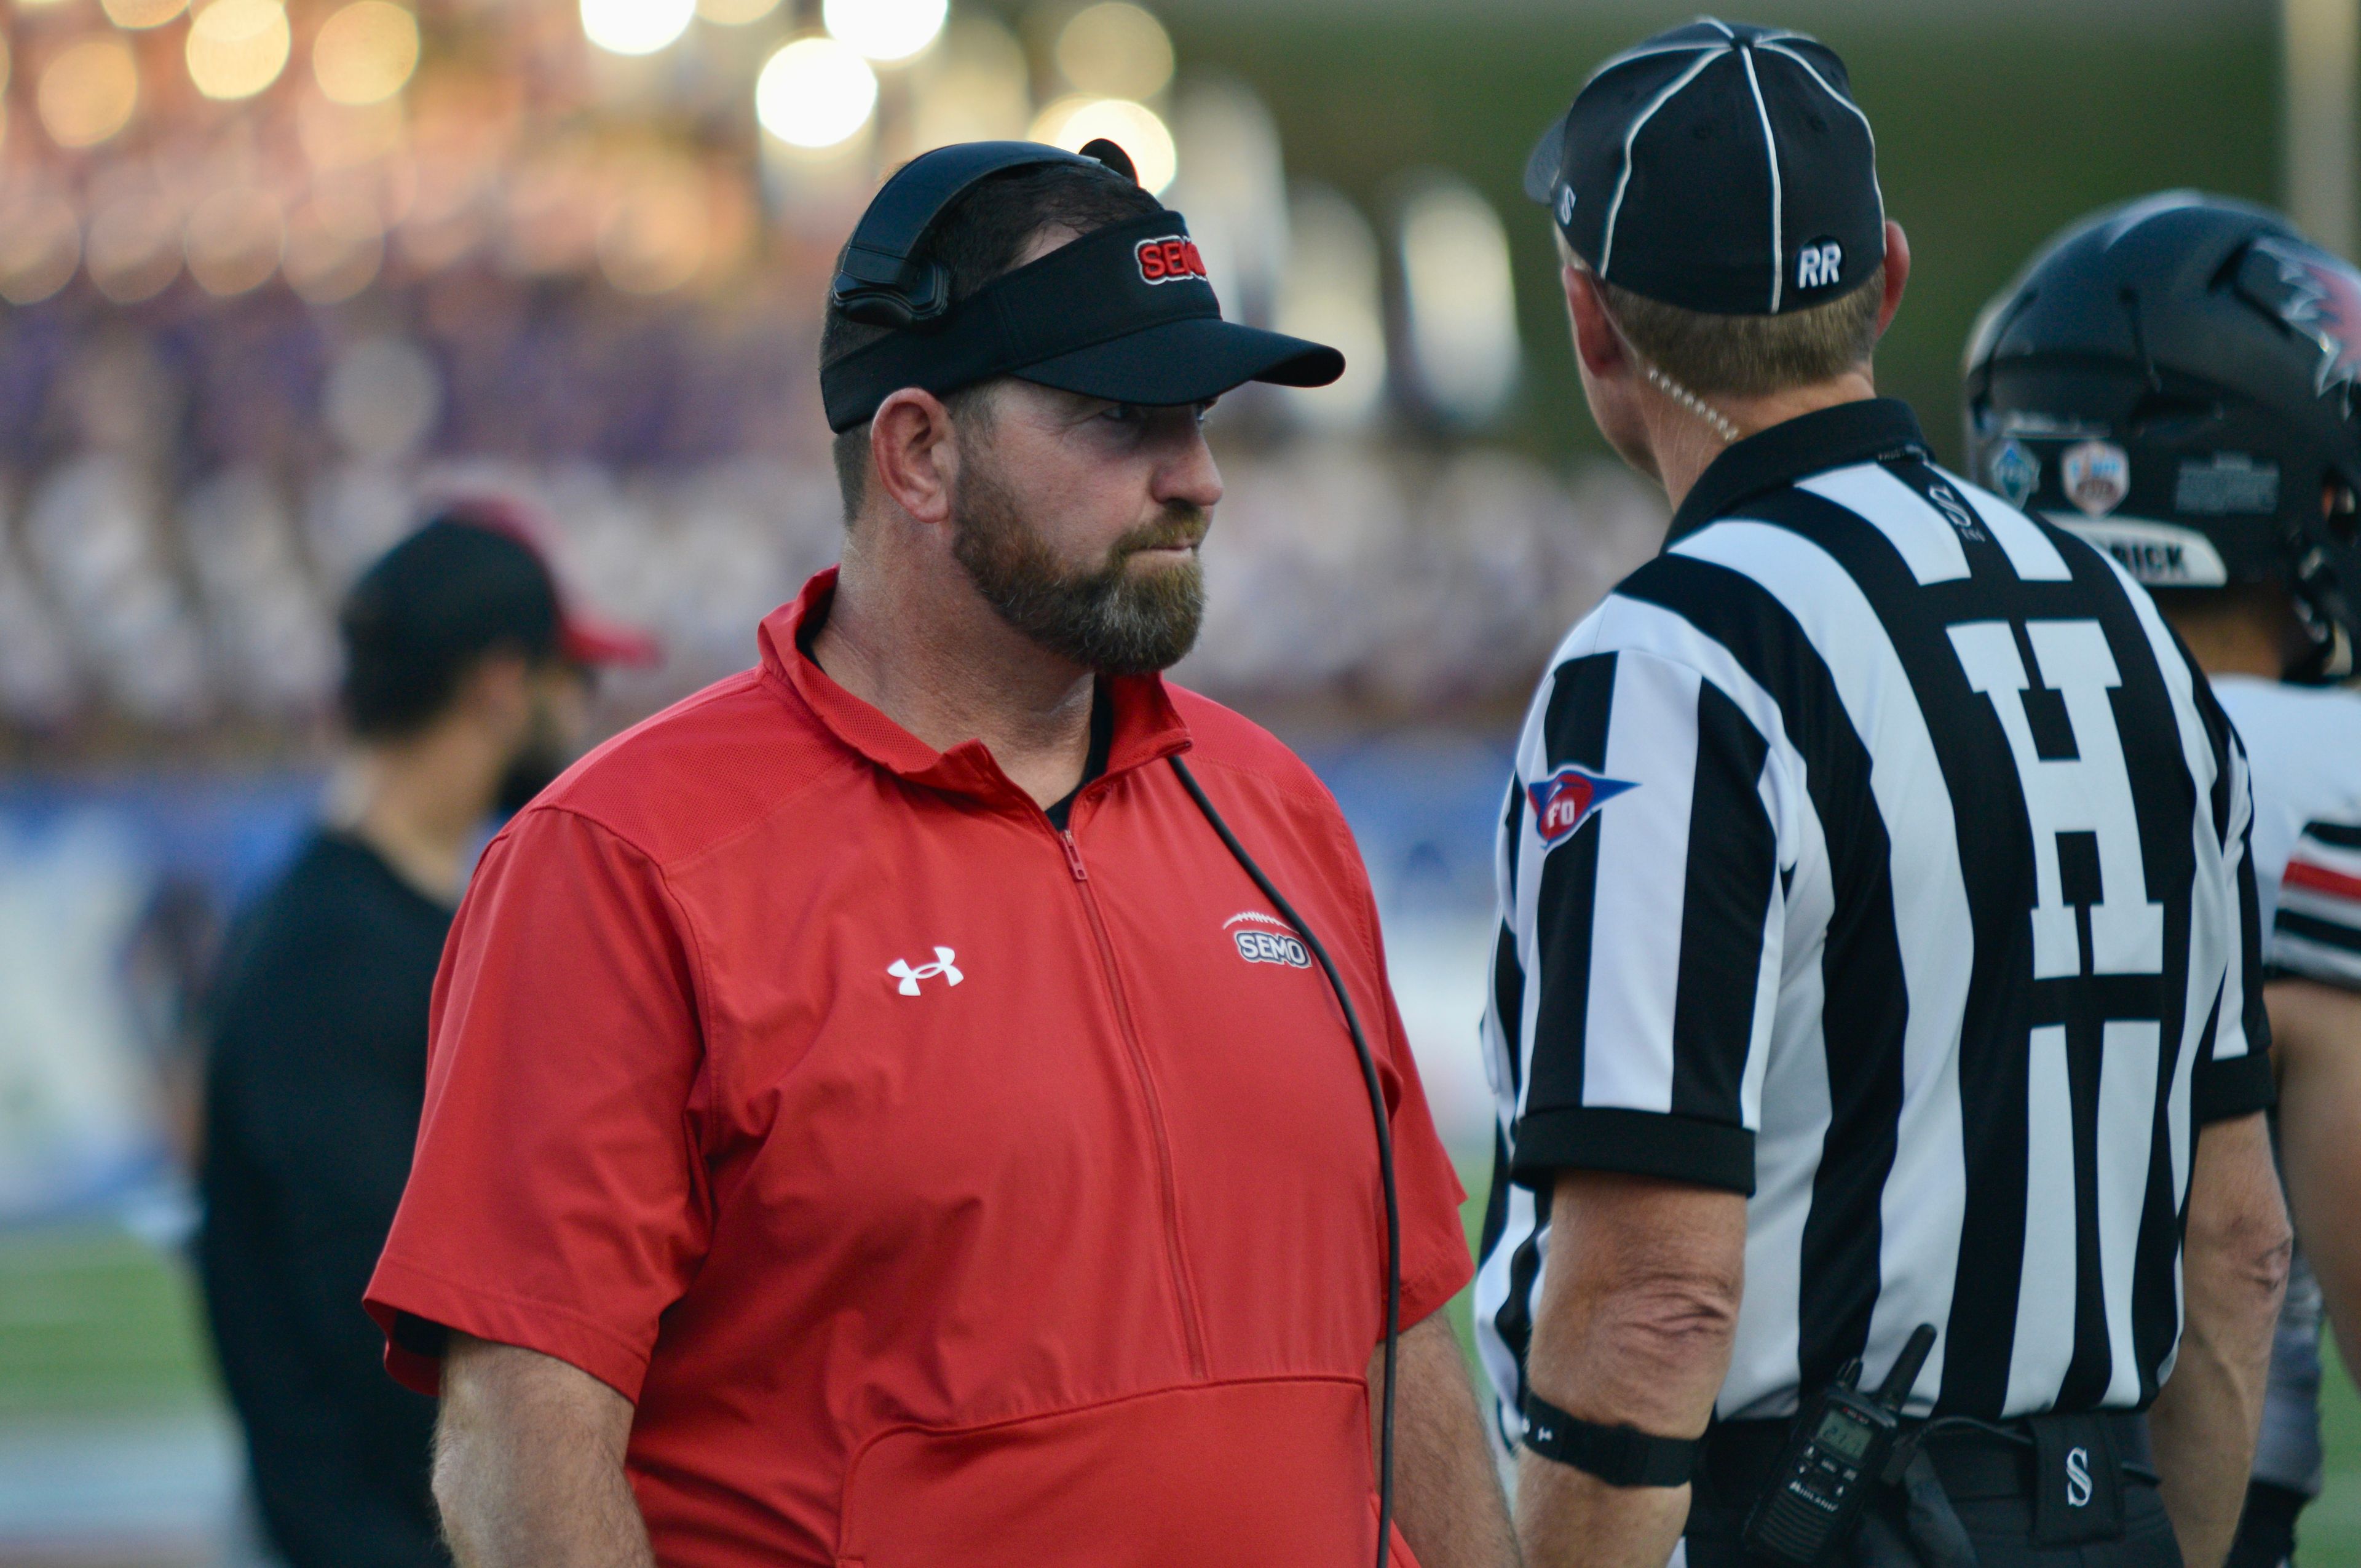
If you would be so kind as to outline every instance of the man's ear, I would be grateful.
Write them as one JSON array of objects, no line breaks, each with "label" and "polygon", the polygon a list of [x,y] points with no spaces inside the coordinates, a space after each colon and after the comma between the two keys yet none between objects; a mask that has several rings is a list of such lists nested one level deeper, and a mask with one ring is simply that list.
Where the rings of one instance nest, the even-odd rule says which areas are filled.
[{"label": "man's ear", "polygon": [[1609,317],[1601,286],[1588,269],[1569,264],[1562,268],[1562,283],[1565,293],[1576,350],[1584,368],[1595,378],[1609,378],[1629,367],[1630,354]]},{"label": "man's ear", "polygon": [[1909,275],[1911,258],[1905,235],[1898,223],[1889,220],[1884,225],[1885,250],[1883,290],[1878,317],[1878,332],[1881,338],[1898,311]]},{"label": "man's ear", "polygon": [[904,511],[921,523],[940,524],[950,517],[958,464],[957,444],[948,410],[939,399],[919,389],[902,389],[885,399],[870,425],[871,461],[878,488]]}]

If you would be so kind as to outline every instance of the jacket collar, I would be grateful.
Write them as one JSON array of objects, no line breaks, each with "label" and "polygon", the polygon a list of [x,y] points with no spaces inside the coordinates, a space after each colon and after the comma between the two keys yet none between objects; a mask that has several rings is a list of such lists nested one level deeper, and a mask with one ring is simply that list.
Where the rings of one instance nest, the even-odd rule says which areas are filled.
[{"label": "jacket collar", "polygon": [[[970,740],[939,753],[832,679],[805,650],[810,639],[825,622],[837,585],[839,569],[830,565],[809,579],[795,600],[774,612],[763,621],[758,637],[763,674],[789,691],[835,739],[873,763],[913,784],[1004,804],[1032,801],[1005,776],[981,740]],[[1140,767],[1188,748],[1192,740],[1160,675],[1101,678],[1114,711],[1115,728],[1104,778]]]},{"label": "jacket collar", "polygon": [[1912,409],[1897,399],[1869,399],[1833,405],[1773,425],[1729,446],[1702,474],[1675,514],[1666,540],[1668,545],[1757,496],[1820,472],[1904,454],[1930,458],[1922,431]]}]

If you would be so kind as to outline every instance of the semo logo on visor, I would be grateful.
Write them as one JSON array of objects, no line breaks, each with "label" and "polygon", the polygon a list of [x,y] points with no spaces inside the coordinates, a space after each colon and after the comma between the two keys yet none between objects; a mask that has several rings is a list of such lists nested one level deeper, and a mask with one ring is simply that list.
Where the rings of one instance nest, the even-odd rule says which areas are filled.
[{"label": "semo logo on visor", "polygon": [[1151,285],[1192,279],[1211,281],[1197,245],[1182,234],[1141,240],[1134,250],[1141,280]]}]

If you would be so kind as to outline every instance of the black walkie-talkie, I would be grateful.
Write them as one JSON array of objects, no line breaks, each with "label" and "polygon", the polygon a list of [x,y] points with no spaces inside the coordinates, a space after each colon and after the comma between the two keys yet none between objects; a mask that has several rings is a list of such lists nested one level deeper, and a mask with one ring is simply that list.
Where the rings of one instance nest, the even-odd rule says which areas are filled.
[{"label": "black walkie-talkie", "polygon": [[1754,1506],[1743,1533],[1750,1552],[1775,1563],[1803,1568],[1828,1562],[1834,1549],[1850,1538],[1875,1484],[1898,1478],[1888,1471],[1901,1437],[1901,1412],[1938,1336],[1934,1325],[1924,1323],[1914,1331],[1883,1386],[1872,1398],[1856,1391],[1862,1366],[1857,1358],[1799,1414],[1772,1487]]}]

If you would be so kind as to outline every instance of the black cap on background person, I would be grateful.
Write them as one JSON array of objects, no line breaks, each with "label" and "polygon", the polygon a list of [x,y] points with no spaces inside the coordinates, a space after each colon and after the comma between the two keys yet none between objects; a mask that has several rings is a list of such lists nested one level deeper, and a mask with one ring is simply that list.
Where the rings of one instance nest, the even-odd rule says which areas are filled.
[{"label": "black cap on background person", "polygon": [[521,510],[503,500],[479,500],[453,505],[390,549],[362,575],[349,592],[338,618],[346,663],[341,693],[347,722],[364,738],[401,735],[441,712],[468,665],[495,650],[510,650],[532,662],[562,661],[587,671],[609,664],[649,664],[658,652],[646,634],[590,618],[567,602]]}]

